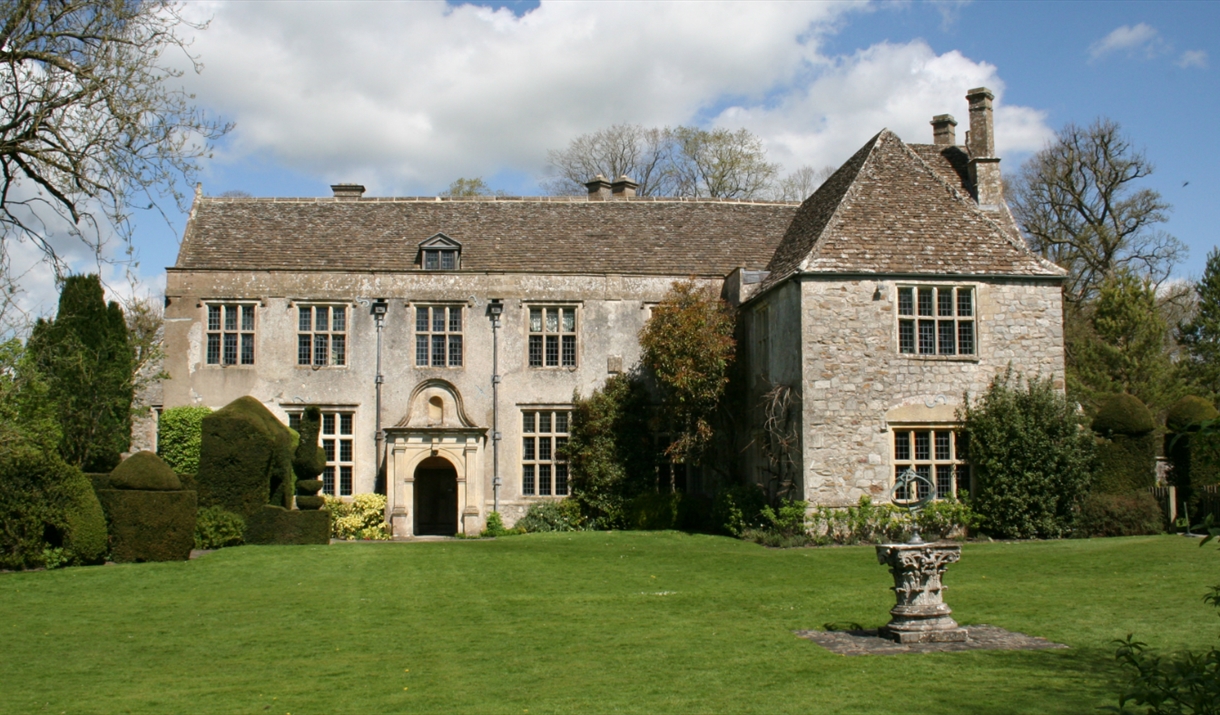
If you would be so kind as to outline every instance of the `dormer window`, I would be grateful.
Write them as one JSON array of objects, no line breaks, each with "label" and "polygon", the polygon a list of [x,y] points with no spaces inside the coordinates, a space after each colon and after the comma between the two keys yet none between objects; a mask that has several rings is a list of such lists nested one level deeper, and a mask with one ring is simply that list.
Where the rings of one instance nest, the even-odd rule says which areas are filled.
[{"label": "dormer window", "polygon": [[460,258],[461,244],[446,236],[439,233],[419,244],[420,254],[419,258],[421,269],[431,271],[451,271],[460,269]]}]

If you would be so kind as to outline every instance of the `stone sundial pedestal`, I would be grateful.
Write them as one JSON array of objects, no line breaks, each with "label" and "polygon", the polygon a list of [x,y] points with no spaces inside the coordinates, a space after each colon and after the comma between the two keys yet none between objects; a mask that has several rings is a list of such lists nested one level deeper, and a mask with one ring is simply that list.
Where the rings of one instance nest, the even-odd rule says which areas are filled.
[{"label": "stone sundial pedestal", "polygon": [[893,589],[898,603],[890,610],[893,619],[879,631],[879,635],[904,644],[917,643],[962,642],[967,641],[967,632],[951,616],[951,609],[942,601],[943,575],[948,565],[958,561],[961,555],[961,545],[949,542],[881,544],[876,546],[877,556],[880,563],[888,566],[894,579]]}]

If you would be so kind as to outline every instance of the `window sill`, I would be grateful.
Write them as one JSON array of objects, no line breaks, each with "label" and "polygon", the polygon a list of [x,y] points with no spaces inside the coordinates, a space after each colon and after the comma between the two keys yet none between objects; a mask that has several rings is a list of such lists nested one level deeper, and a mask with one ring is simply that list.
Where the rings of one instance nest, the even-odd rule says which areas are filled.
[{"label": "window sill", "polygon": [[944,362],[979,363],[981,358],[977,355],[927,355],[921,354],[899,353],[899,357],[912,360]]}]

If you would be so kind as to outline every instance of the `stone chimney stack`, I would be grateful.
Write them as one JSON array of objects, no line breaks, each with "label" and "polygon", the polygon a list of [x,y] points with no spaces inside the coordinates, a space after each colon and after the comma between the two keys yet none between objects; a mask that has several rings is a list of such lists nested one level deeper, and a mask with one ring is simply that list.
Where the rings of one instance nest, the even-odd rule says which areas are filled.
[{"label": "stone chimney stack", "polygon": [[598,174],[590,181],[585,184],[588,190],[588,196],[589,200],[607,200],[611,198],[611,184],[604,175]]},{"label": "stone chimney stack", "polygon": [[621,175],[618,179],[611,183],[611,190],[612,198],[617,199],[635,198],[639,184],[635,182],[625,175]]},{"label": "stone chimney stack", "polygon": [[331,185],[334,198],[341,200],[355,200],[361,198],[366,189],[363,185],[344,183],[340,184]]},{"label": "stone chimney stack", "polygon": [[987,88],[977,88],[969,91],[966,96],[969,104],[970,120],[970,129],[967,140],[967,150],[970,157],[969,164],[970,175],[975,186],[977,200],[981,208],[998,208],[1003,202],[1003,196],[999,165],[1000,159],[995,157],[993,113],[992,103],[994,96]]},{"label": "stone chimney stack", "polygon": [[956,143],[955,128],[957,123],[953,116],[946,114],[934,116],[931,122],[933,129],[934,144],[938,146],[954,146]]}]

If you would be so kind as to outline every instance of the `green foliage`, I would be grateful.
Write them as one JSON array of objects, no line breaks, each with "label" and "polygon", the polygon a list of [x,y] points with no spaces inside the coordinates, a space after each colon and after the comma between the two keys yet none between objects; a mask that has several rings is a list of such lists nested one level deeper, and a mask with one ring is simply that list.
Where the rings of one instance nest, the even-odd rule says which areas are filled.
[{"label": "green foliage", "polygon": [[480,533],[480,537],[497,537],[518,535],[526,532],[524,529],[519,527],[512,529],[506,528],[499,512],[491,511],[488,516],[485,529]]},{"label": "green foliage", "polygon": [[340,539],[385,540],[389,538],[388,526],[385,521],[386,495],[370,494],[356,494],[350,502],[330,496],[325,497],[325,510],[331,515],[331,538]]},{"label": "green foliage", "polygon": [[264,504],[291,505],[293,478],[289,431],[261,402],[247,395],[203,418],[199,470],[196,476],[199,502],[202,507],[217,505],[247,518],[260,513]]},{"label": "green foliage", "polygon": [[303,411],[300,423],[297,429],[299,436],[293,459],[293,469],[297,480],[315,481],[318,476],[324,471],[326,463],[326,454],[323,448],[319,445],[318,440],[321,424],[321,410],[315,406],[309,406]]},{"label": "green foliage", "polygon": [[862,496],[856,505],[845,508],[817,507],[810,510],[806,502],[782,500],[776,509],[766,506],[762,510],[763,525],[744,529],[743,537],[771,547],[789,547],[811,545],[875,543],[906,540],[911,533],[913,525],[917,524],[922,536],[933,539],[964,533],[978,524],[978,518],[968,506],[955,500],[935,501],[913,518],[910,513],[891,504],[874,504],[869,496]]},{"label": "green foliage", "polygon": [[1166,346],[1167,327],[1157,305],[1155,288],[1149,280],[1121,270],[1102,281],[1097,301],[1090,307],[1089,326],[1091,330],[1078,335],[1075,344],[1069,346],[1069,377],[1073,391],[1088,403],[1097,404],[1111,393],[1126,393],[1137,397],[1155,413],[1160,414],[1180,396],[1181,388],[1176,379]]},{"label": "green foliage", "polygon": [[675,282],[653,312],[640,335],[642,354],[641,362],[655,378],[662,396],[663,418],[671,428],[673,439],[665,454],[674,462],[694,463],[713,439],[713,416],[729,381],[729,368],[735,359],[734,320],[733,311],[708,288],[700,286],[693,280]]},{"label": "green foliage", "polygon": [[823,507],[816,508],[810,518],[811,530],[820,543],[853,544],[903,540],[910,528],[910,519],[908,513],[888,503],[874,504],[868,495],[860,497],[857,505],[845,508]]},{"label": "green foliage", "polygon": [[196,494],[191,491],[143,491],[131,489],[100,490],[97,494],[106,516],[110,540],[111,559],[116,562],[142,562],[187,560],[195,542],[197,509]]},{"label": "green foliage", "polygon": [[1082,427],[1074,409],[1047,379],[1031,378],[1024,384],[1010,369],[994,378],[987,392],[976,401],[964,399],[963,432],[967,438],[967,457],[975,471],[976,493],[971,495],[971,508],[980,516],[982,529],[1000,538],[1057,538],[1070,533],[1078,506],[1088,488],[1094,460],[1093,436]]},{"label": "green foliage", "polygon": [[110,489],[158,491],[179,491],[183,489],[180,479],[170,466],[154,453],[149,451],[141,451],[127,458],[111,472],[109,483]]},{"label": "green foliage", "polygon": [[244,539],[247,544],[281,545],[328,544],[331,532],[330,515],[326,510],[289,510],[273,504],[264,504],[257,512],[247,518]]},{"label": "green foliage", "polygon": [[443,197],[456,198],[493,196],[504,196],[505,192],[501,190],[492,190],[480,176],[475,178],[459,178],[452,182],[447,189],[439,195]]},{"label": "green foliage", "polygon": [[777,509],[773,509],[770,505],[764,506],[761,513],[769,528],[782,536],[789,537],[808,533],[809,528],[807,511],[808,503],[804,501],[783,499]]},{"label": "green foliage", "polygon": [[713,499],[712,510],[712,523],[716,531],[737,537],[742,537],[748,529],[760,528],[764,522],[762,510],[767,504],[766,496],[760,487],[752,484],[743,484],[729,487],[718,491]]},{"label": "green foliage", "polygon": [[211,550],[240,545],[244,542],[245,521],[241,516],[225,510],[218,505],[198,510],[194,536],[194,549]]},{"label": "green foliage", "polygon": [[921,534],[925,538],[947,538],[956,533],[964,536],[970,530],[978,527],[981,520],[967,504],[953,499],[945,499],[932,502],[919,512],[916,519]]},{"label": "green foliage", "polygon": [[1220,417],[1220,413],[1212,403],[1200,397],[1191,395],[1184,397],[1174,404],[1168,411],[1166,421],[1166,427],[1169,432],[1176,433],[1183,433],[1197,430],[1202,423]]},{"label": "green foliage", "polygon": [[176,473],[198,473],[199,461],[202,437],[202,420],[213,411],[205,406],[184,406],[165,409],[158,420],[158,454]]},{"label": "green foliage", "polygon": [[[1118,712],[1145,715],[1217,715],[1220,711],[1220,650],[1213,648],[1203,653],[1185,652],[1167,657],[1160,655],[1129,635],[1120,645],[1115,658],[1128,669],[1129,679],[1120,694]],[[1128,710],[1128,704],[1141,707],[1138,711]]]},{"label": "green foliage", "polygon": [[28,448],[0,453],[0,569],[27,569],[45,565],[49,556],[53,565],[101,563],[106,551],[106,526],[101,507],[89,481],[80,470],[66,464],[54,453],[42,453]]},{"label": "green foliage", "polygon": [[1095,492],[1088,495],[1082,504],[1077,524],[1077,534],[1085,536],[1096,537],[1129,536],[1156,534],[1164,532],[1164,515],[1154,497],[1146,491],[1123,494],[1101,493]]},{"label": "green foliage", "polygon": [[572,499],[605,528],[624,525],[627,503],[638,494],[656,487],[651,433],[645,420],[649,410],[649,400],[641,380],[635,375],[613,375],[586,399],[574,394],[570,436],[563,455],[569,462]]},{"label": "green foliage", "polygon": [[1090,490],[1098,494],[1123,495],[1142,491],[1156,485],[1156,436],[1150,432],[1142,435],[1132,436],[1116,434],[1110,439],[1098,438],[1096,448],[1096,466]]},{"label": "green foliage", "polygon": [[55,408],[55,416],[60,428],[59,452],[68,463],[88,471],[108,471],[118,464],[121,454],[130,446],[131,408],[133,397],[134,359],[122,310],[116,302],[105,303],[102,286],[97,275],[66,277],[62,289],[55,321],[38,320],[32,332],[27,347],[38,370],[47,386],[47,396]]},{"label": "green foliage", "polygon": [[1154,430],[1155,424],[1152,414],[1140,400],[1132,395],[1124,393],[1119,393],[1105,399],[1102,403],[1092,422],[1092,430],[1105,438],[1114,435],[1144,435]]},{"label": "green foliage", "polygon": [[0,452],[25,448],[46,452],[58,449],[61,435],[53,404],[49,396],[49,388],[34,364],[32,355],[17,338],[0,344]]},{"label": "green foliage", "polygon": [[515,529],[527,532],[557,532],[578,531],[586,528],[584,519],[581,513],[579,502],[569,499],[555,501],[540,501],[532,503],[527,512],[515,525]]},{"label": "green foliage", "polygon": [[1178,364],[1179,371],[1183,378],[1195,388],[1215,399],[1220,397],[1220,248],[1213,248],[1208,254],[1206,266],[1201,280],[1196,285],[1197,311],[1190,321],[1178,327],[1177,335],[1179,343],[1184,350],[1184,357]]}]

